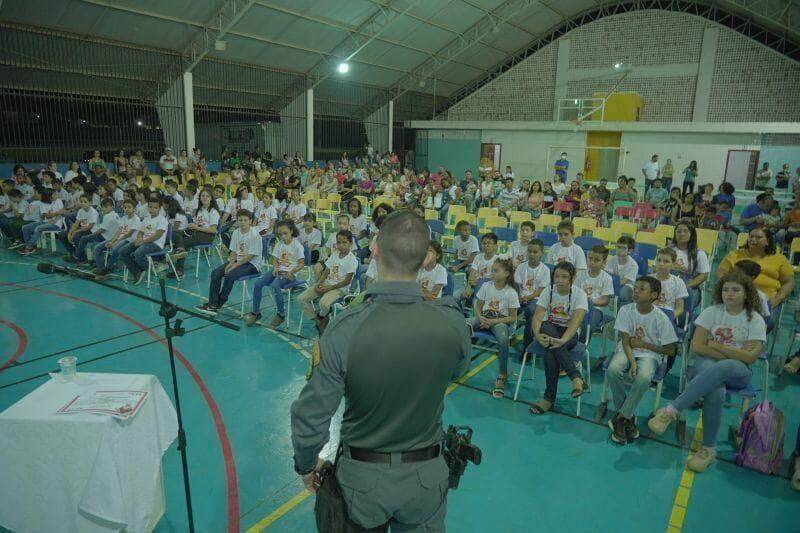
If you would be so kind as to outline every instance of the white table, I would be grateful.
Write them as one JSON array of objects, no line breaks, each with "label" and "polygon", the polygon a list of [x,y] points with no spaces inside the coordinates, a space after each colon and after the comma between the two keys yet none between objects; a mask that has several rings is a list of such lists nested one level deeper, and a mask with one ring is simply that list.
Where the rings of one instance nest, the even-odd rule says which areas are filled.
[{"label": "white table", "polygon": [[[150,375],[78,373],[80,385],[50,380],[0,414],[0,525],[16,532],[103,532],[124,530],[130,532],[151,531],[165,512],[161,468],[162,455],[177,436],[177,417],[169,398],[156,378]],[[86,413],[56,414],[57,410],[76,396],[95,390],[140,390],[149,392],[147,398],[134,418],[121,421],[106,415]]]}]

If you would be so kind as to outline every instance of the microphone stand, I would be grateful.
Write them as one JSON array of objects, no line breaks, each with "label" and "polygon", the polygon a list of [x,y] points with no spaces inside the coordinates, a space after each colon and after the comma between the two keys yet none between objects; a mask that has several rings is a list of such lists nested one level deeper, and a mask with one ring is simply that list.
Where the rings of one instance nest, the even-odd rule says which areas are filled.
[{"label": "microphone stand", "polygon": [[173,344],[172,338],[184,336],[185,330],[182,326],[183,319],[176,319],[173,326],[171,321],[179,311],[219,325],[234,331],[239,331],[239,326],[187,309],[179,307],[167,300],[165,280],[163,276],[159,276],[161,299],[155,299],[128,289],[107,283],[96,279],[90,274],[80,270],[61,267],[57,269],[52,269],[55,265],[43,263],[48,268],[49,272],[68,275],[82,279],[152,302],[160,304],[159,315],[164,318],[165,336],[167,344],[178,425],[178,449],[181,454],[183,478],[189,530],[190,533],[194,533],[193,509],[192,507],[188,463],[186,450],[187,440],[182,418]]}]

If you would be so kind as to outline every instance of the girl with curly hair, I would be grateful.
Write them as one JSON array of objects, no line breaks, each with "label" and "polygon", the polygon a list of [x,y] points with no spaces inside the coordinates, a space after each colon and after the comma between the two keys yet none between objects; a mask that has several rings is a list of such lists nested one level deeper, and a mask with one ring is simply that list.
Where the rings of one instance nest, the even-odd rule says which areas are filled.
[{"label": "girl with curly hair", "polygon": [[713,291],[713,305],[703,310],[695,321],[696,328],[691,343],[691,349],[697,356],[694,364],[688,371],[689,381],[683,393],[678,396],[672,404],[660,409],[647,424],[655,434],[662,434],[684,409],[688,408],[698,400],[703,399],[702,421],[703,425],[703,442],[701,448],[688,458],[687,467],[696,472],[704,472],[715,459],[717,438],[721,423],[722,407],[725,396],[726,386],[733,388],[744,388],[750,383],[752,372],[750,367],[757,359],[766,340],[766,325],[760,313],[761,304],[756,288],[752,281],[741,272],[733,271],[718,279]]}]

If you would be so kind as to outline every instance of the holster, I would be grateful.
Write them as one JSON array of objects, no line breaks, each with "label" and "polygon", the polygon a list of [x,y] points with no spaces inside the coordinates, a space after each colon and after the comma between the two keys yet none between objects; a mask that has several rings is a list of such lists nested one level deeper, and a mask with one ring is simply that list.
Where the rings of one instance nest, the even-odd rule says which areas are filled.
[{"label": "holster", "polygon": [[327,461],[318,472],[319,480],[319,485],[316,493],[315,514],[317,529],[321,533],[383,533],[388,531],[388,524],[369,529],[365,529],[354,522],[348,517],[347,505],[344,499],[338,482],[336,478],[336,466]]}]

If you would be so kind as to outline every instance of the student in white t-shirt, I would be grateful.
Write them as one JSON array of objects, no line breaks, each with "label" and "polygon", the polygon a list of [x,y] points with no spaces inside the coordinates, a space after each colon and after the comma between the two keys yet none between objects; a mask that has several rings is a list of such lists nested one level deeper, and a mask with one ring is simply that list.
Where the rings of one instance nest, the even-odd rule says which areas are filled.
[{"label": "student in white t-shirt", "polygon": [[607,272],[620,278],[619,307],[629,304],[633,298],[633,288],[635,280],[639,277],[638,266],[636,262],[630,255],[635,249],[636,244],[634,239],[627,235],[623,235],[618,240],[616,244],[616,255],[608,258],[605,268]]},{"label": "student in white t-shirt", "polygon": [[[635,281],[634,294],[634,302],[621,307],[616,317],[615,328],[620,334],[620,341],[608,367],[607,376],[617,413],[609,422],[612,432],[611,438],[615,442],[623,445],[640,437],[634,411],[649,388],[656,370],[664,356],[674,358],[678,341],[674,326],[664,312],[654,305],[661,290],[661,283],[652,276],[644,276]],[[626,393],[626,382],[632,383]]]},{"label": "student in white t-shirt", "polygon": [[142,220],[135,213],[135,201],[128,199],[123,202],[123,214],[119,219],[116,233],[109,239],[102,243],[97,245],[94,250],[94,262],[97,267],[92,270],[98,278],[104,278],[113,270],[121,250],[137,232]]},{"label": "student in white t-shirt", "polygon": [[540,239],[532,239],[527,247],[527,260],[516,267],[514,278],[519,294],[520,304],[524,317],[524,331],[523,344],[520,349],[520,353],[533,341],[531,325],[536,308],[537,300],[542,292],[550,283],[550,269],[541,260],[543,253],[544,245]]},{"label": "student in white t-shirt", "polygon": [[[348,293],[351,282],[358,268],[358,261],[351,249],[353,234],[348,230],[340,230],[336,235],[336,250],[325,262],[325,269],[318,278],[316,284],[310,286],[299,296],[298,300],[301,304],[306,317],[315,320],[318,331],[321,335],[327,324],[330,311],[333,303]],[[315,312],[313,306],[313,301],[318,301],[319,310]]]},{"label": "student in white t-shirt", "polygon": [[214,203],[212,193],[205,188],[199,195],[198,206],[192,215],[192,222],[187,224],[186,228],[181,231],[173,231],[173,245],[176,251],[172,256],[178,276],[183,276],[184,263],[189,251],[196,246],[211,244],[216,236],[221,217]]},{"label": "student in white t-shirt", "polygon": [[300,241],[308,251],[308,256],[309,264],[315,265],[318,262],[320,253],[320,248],[322,245],[322,234],[316,226],[316,218],[313,212],[307,212],[303,217],[303,224],[299,231],[300,232],[299,239]]},{"label": "student in white t-shirt", "polygon": [[89,196],[84,194],[79,198],[78,203],[79,208],[75,215],[75,222],[61,235],[62,241],[69,253],[66,257],[70,257],[76,246],[81,238],[90,234],[98,222],[99,216],[97,212],[90,202]]},{"label": "student in white t-shirt", "polygon": [[658,307],[672,311],[674,315],[676,324],[682,324],[684,319],[685,299],[689,297],[684,281],[679,277],[670,273],[674,269],[676,253],[674,249],[670,248],[662,248],[657,253],[655,261],[655,278],[659,280],[661,287],[660,294],[655,304]]},{"label": "student in white t-shirt", "polygon": [[276,209],[272,204],[273,198],[269,191],[263,190],[260,201],[257,204],[255,210],[255,226],[260,235],[264,238],[269,238],[273,235],[275,224],[278,219],[278,213]]},{"label": "student in white t-shirt", "polygon": [[302,202],[300,190],[296,189],[291,192],[291,200],[286,210],[286,217],[292,220],[296,224],[300,224],[307,211],[307,207],[306,204]]},{"label": "student in white t-shirt", "polygon": [[[431,240],[428,247],[428,252],[424,262],[417,274],[417,282],[420,284],[423,297],[427,300],[436,300],[441,298],[444,287],[447,285],[447,271],[441,264],[443,254],[440,244],[435,240]],[[370,264],[375,263],[374,259]]]},{"label": "student in white t-shirt", "polygon": [[469,321],[473,330],[488,330],[494,335],[498,349],[499,372],[492,394],[493,398],[503,398],[507,375],[507,363],[509,351],[510,340],[515,328],[518,310],[520,304],[513,279],[514,275],[514,269],[512,261],[508,259],[499,259],[493,262],[491,279],[484,283],[478,290],[474,305],[474,317]]},{"label": "student in white t-shirt", "polygon": [[44,231],[62,231],[64,228],[64,207],[63,202],[59,199],[53,199],[53,193],[52,189],[37,188],[40,197],[39,214],[41,218],[41,222],[34,224],[27,224],[22,227],[23,239],[25,246],[19,253],[23,255],[30,255],[34,253],[36,244]]},{"label": "student in white t-shirt", "polygon": [[456,253],[455,261],[449,267],[450,272],[457,272],[466,269],[468,269],[474,259],[478,254],[480,250],[479,243],[475,236],[471,234],[471,226],[469,222],[462,220],[457,223],[455,227],[455,234],[453,242]]},{"label": "student in white t-shirt", "polygon": [[251,211],[243,209],[237,213],[236,221],[237,227],[233,232],[230,243],[230,252],[227,263],[221,265],[212,271],[208,302],[196,307],[200,311],[212,315],[217,314],[220,308],[226,303],[235,282],[245,276],[257,274],[261,269],[260,265],[262,256],[262,238],[251,224],[253,216]]},{"label": "student in white t-shirt", "polygon": [[519,240],[512,242],[509,249],[511,258],[515,268],[528,260],[528,245],[532,240],[535,230],[534,222],[526,220],[520,223],[519,230]]},{"label": "student in white t-shirt", "polygon": [[697,355],[690,374],[691,378],[684,390],[672,403],[659,410],[647,424],[655,434],[663,434],[680,413],[702,399],[703,440],[701,448],[688,458],[687,467],[696,472],[704,472],[716,457],[716,446],[726,392],[726,385],[735,388],[743,388],[751,381],[752,371],[750,367],[757,359],[766,341],[766,325],[759,312],[759,301],[753,281],[740,272],[732,271],[718,280],[713,291],[713,305],[703,310],[695,321],[695,330],[691,343],[691,350]]},{"label": "student in white t-shirt", "polygon": [[574,265],[577,271],[586,270],[587,266],[584,252],[579,246],[574,243],[574,226],[572,222],[566,220],[559,223],[557,227],[557,232],[559,236],[559,242],[555,243],[549,250],[545,262],[554,265],[560,262],[565,261]]},{"label": "student in white t-shirt", "polygon": [[241,209],[254,213],[256,206],[256,202],[254,196],[250,194],[249,189],[247,185],[242,184],[238,188],[233,198],[228,201],[220,222],[222,226],[221,231],[221,238],[224,244],[229,247],[230,239],[230,233]]},{"label": "student in white t-shirt", "polygon": [[137,234],[134,240],[125,245],[120,251],[120,258],[126,265],[136,285],[141,283],[148,267],[146,254],[162,251],[166,240],[168,221],[160,212],[161,206],[157,196],[153,195],[148,203],[149,212],[148,217],[142,220]]},{"label": "student in white t-shirt", "polygon": [[280,325],[285,319],[285,307],[282,290],[296,286],[298,282],[295,275],[305,268],[305,254],[303,246],[298,239],[299,233],[293,221],[285,219],[277,223],[275,228],[276,238],[271,253],[273,260],[273,266],[271,271],[267,271],[253,283],[252,311],[245,319],[245,324],[251,326],[261,318],[260,308],[263,288],[267,286],[271,286],[276,306],[276,314],[269,326],[274,328]]},{"label": "student in white t-shirt", "polygon": [[603,313],[602,309],[608,306],[614,294],[613,281],[610,274],[604,270],[608,257],[608,249],[603,245],[596,245],[589,252],[588,271],[579,271],[576,278],[576,285],[584,290],[592,304],[589,314],[588,321],[592,329],[600,327],[603,322]]},{"label": "student in white t-shirt", "polygon": [[564,369],[572,384],[572,395],[575,399],[583,394],[585,386],[580,370],[579,361],[574,360],[570,352],[578,342],[578,331],[585,315],[588,311],[588,300],[585,292],[574,284],[576,276],[576,267],[572,262],[562,261],[554,265],[550,286],[543,291],[538,301],[532,327],[535,341],[544,352],[546,387],[543,399],[533,404],[530,410],[531,414],[539,415],[550,411],[555,402],[560,369]]},{"label": "student in white t-shirt", "polygon": [[[350,232],[349,228],[350,218],[345,214],[339,214],[336,220],[337,227],[335,232],[331,232],[328,236],[324,247],[321,249],[319,261],[314,266],[314,270],[316,278],[319,279],[325,267],[324,263],[327,259],[327,258],[336,253],[337,239],[338,232],[346,230]],[[350,250],[355,256],[355,252],[357,249],[355,239],[352,240]]]},{"label": "student in white t-shirt", "polygon": [[699,306],[702,286],[709,276],[711,268],[709,259],[706,252],[697,248],[697,235],[695,227],[688,221],[680,221],[675,226],[673,243],[671,247],[675,249],[677,256],[675,269],[684,281],[694,301],[695,306]]},{"label": "student in white t-shirt", "polygon": [[493,233],[486,233],[481,238],[481,243],[482,253],[474,258],[470,266],[468,273],[466,286],[456,294],[455,300],[465,307],[471,306],[475,292],[481,284],[492,278],[492,266],[497,258],[496,254],[497,240],[497,236]]},{"label": "student in white t-shirt", "polygon": [[89,233],[82,236],[74,240],[74,246],[68,241],[67,249],[72,251],[65,259],[67,262],[78,263],[88,262],[86,251],[87,246],[91,243],[100,243],[108,240],[116,234],[119,223],[119,217],[114,210],[114,201],[110,198],[104,198],[101,202],[101,208],[103,215],[102,222],[95,224]]},{"label": "student in white t-shirt", "polygon": [[[738,261],[734,266],[734,269],[740,271],[755,283],[755,279],[761,274],[761,266],[754,261],[747,259]],[[765,293],[760,289],[756,288],[761,306],[760,313],[766,322],[767,333],[770,333],[774,325],[774,321],[771,316],[771,307],[769,299]]]}]

